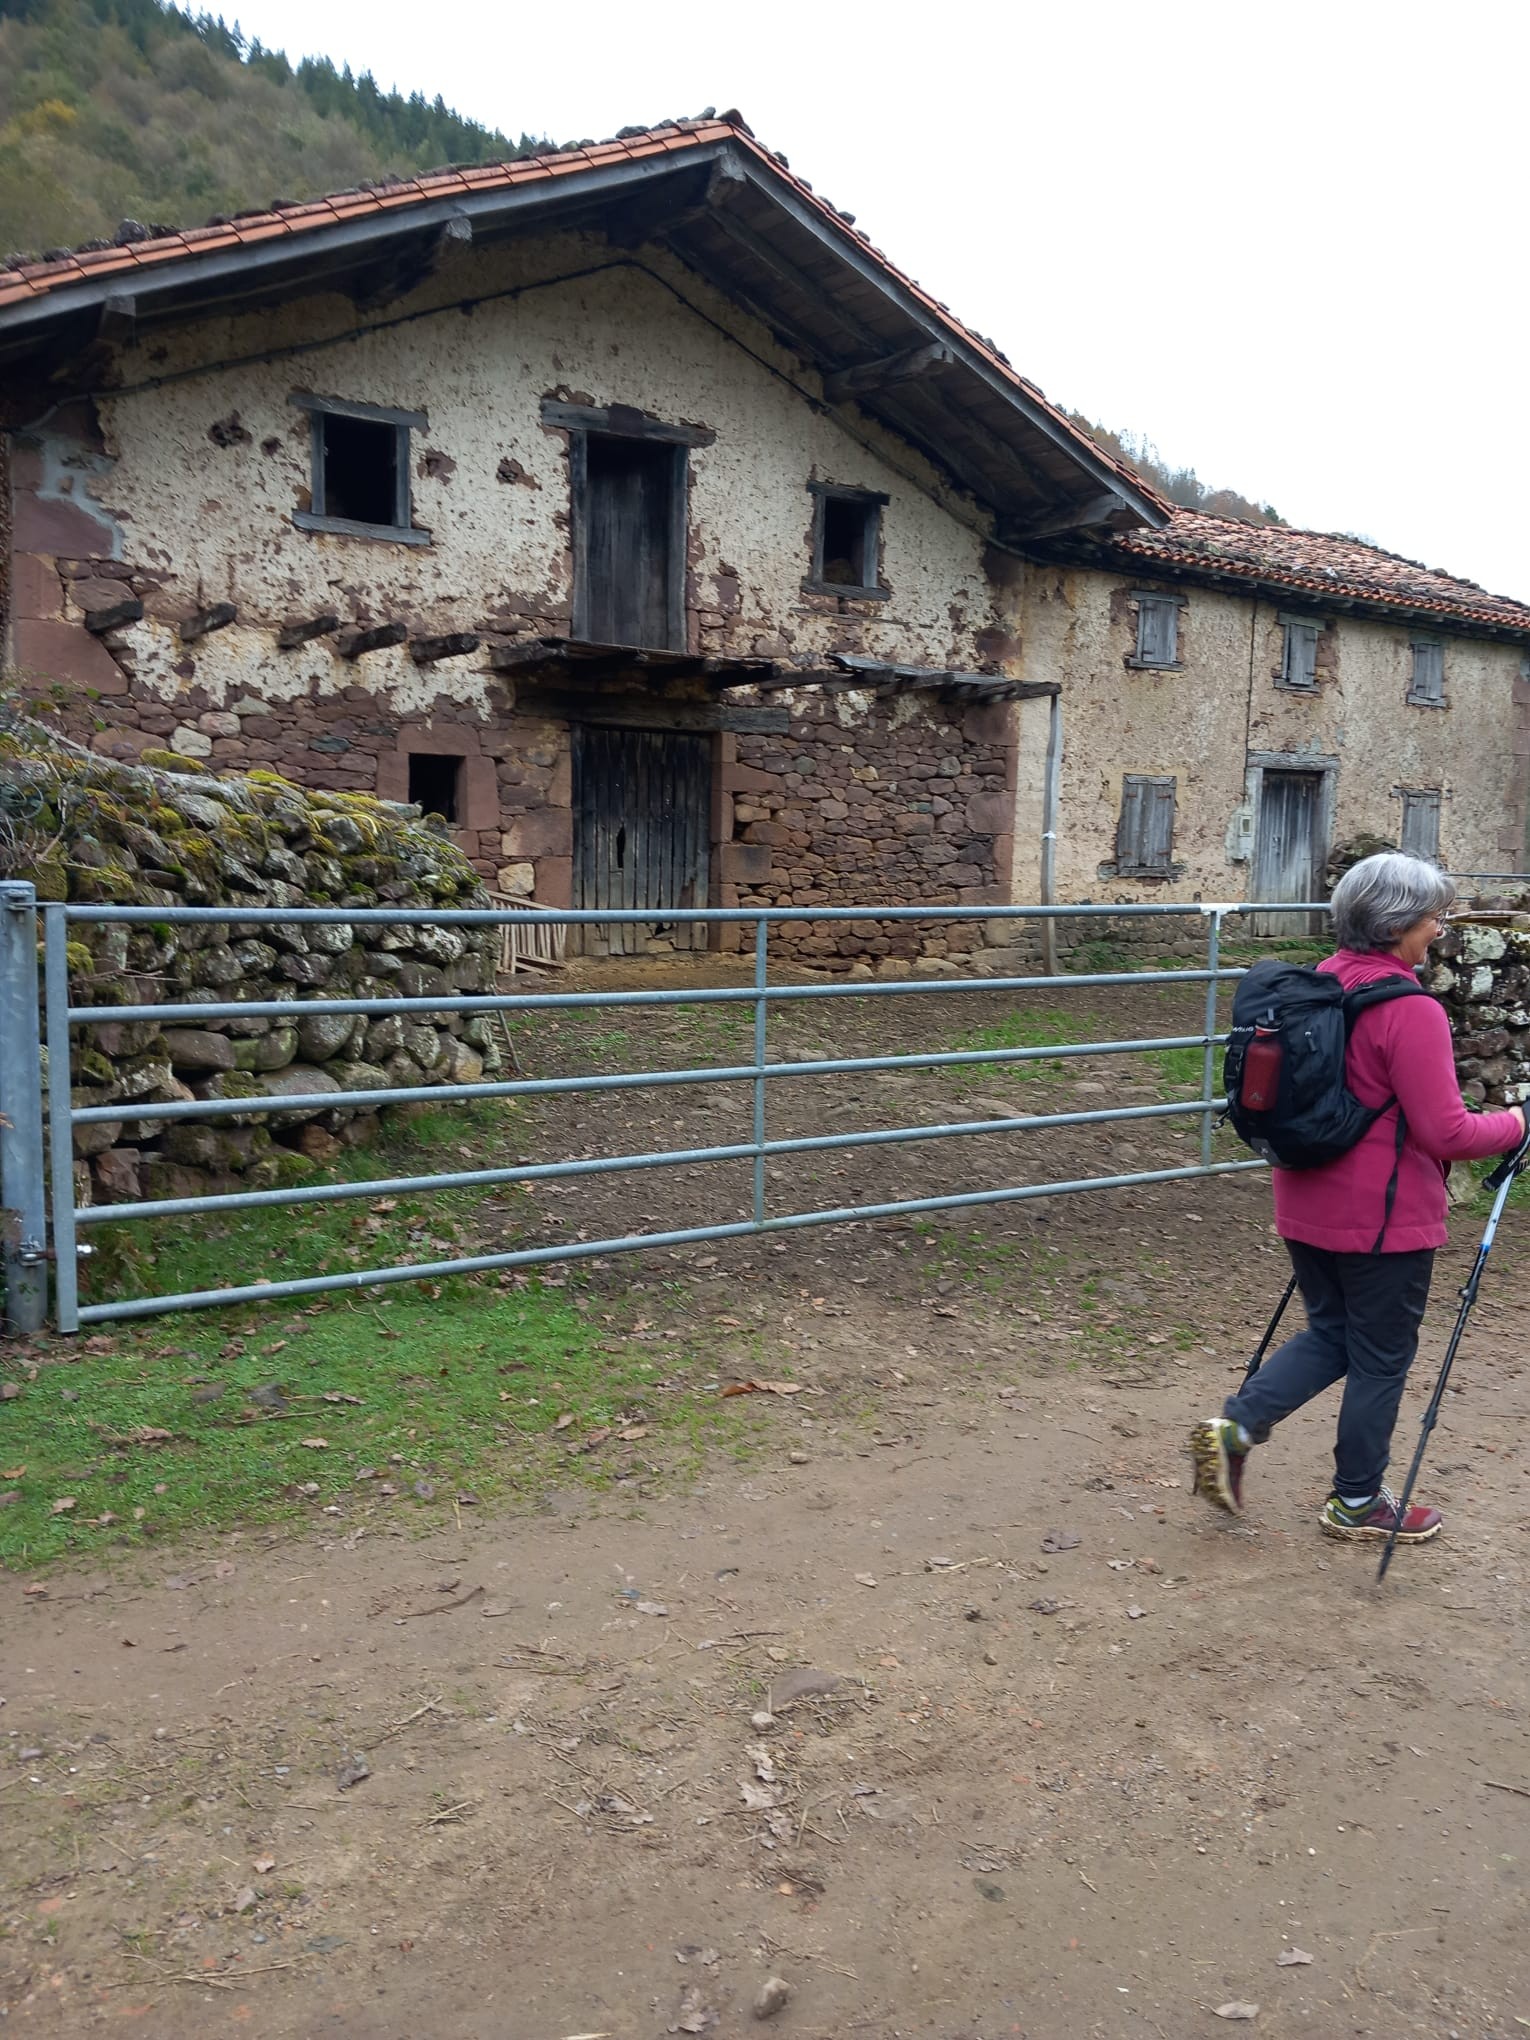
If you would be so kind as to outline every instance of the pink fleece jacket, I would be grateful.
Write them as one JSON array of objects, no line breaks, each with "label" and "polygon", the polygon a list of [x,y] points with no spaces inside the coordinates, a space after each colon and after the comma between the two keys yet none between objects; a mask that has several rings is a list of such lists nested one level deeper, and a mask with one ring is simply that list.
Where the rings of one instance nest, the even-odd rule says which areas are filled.
[{"label": "pink fleece jacket", "polygon": [[[1362,1103],[1373,1108],[1397,1099],[1406,1117],[1406,1134],[1391,1217],[1382,1244],[1382,1252],[1400,1252],[1441,1246],[1447,1241],[1445,1164],[1509,1152],[1519,1141],[1518,1119],[1508,1111],[1470,1113],[1462,1102],[1456,1077],[1449,1024],[1443,1008],[1431,997],[1402,997],[1360,1014],[1352,1031],[1347,1058],[1348,1085]],[[1386,1189],[1396,1157],[1396,1113],[1387,1109],[1351,1151],[1325,1167],[1308,1171],[1273,1170],[1277,1230],[1282,1237],[1343,1253],[1370,1253],[1382,1226]],[[1342,950],[1317,966],[1338,975],[1347,990],[1393,974],[1413,974],[1393,955]]]}]

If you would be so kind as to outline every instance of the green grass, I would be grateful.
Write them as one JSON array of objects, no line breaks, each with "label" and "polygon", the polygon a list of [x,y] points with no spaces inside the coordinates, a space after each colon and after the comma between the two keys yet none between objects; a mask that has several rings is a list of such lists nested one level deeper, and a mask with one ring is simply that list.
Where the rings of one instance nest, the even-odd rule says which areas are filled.
[{"label": "green grass", "polygon": [[[988,1050],[1022,1048],[1037,1048],[1074,1043],[1081,1038],[1079,1018],[1059,1009],[1033,1008],[1008,1014],[1001,1020],[961,1036],[954,1045],[960,1050]],[[996,1066],[992,1072],[984,1071],[981,1079],[986,1082],[995,1074],[1024,1082],[1052,1080],[1066,1074],[1066,1059],[1047,1058]]]},{"label": "green grass", "polygon": [[[465,1491],[486,1502],[573,1481],[608,1484],[619,1474],[694,1468],[710,1444],[745,1455],[768,1414],[704,1392],[696,1340],[659,1338],[687,1299],[678,1282],[606,1299],[576,1265],[539,1274],[493,1273],[158,1318],[9,1350],[0,1366],[21,1393],[0,1406],[0,1536],[0,1565],[30,1569],[50,1560],[338,1508],[337,1535],[375,1509],[433,1522]],[[238,1213],[188,1224],[100,1229],[92,1289],[128,1295],[440,1258],[513,1244],[514,1218],[480,1209],[481,1191]],[[360,1178],[466,1165],[486,1146],[514,1147],[515,1113],[488,1106],[409,1122],[387,1146],[347,1153],[338,1174]]]}]

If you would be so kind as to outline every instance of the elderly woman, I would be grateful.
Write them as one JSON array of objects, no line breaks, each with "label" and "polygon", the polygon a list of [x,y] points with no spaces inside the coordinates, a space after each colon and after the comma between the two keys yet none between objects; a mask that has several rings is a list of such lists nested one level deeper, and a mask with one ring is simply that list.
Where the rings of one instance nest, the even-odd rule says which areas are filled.
[{"label": "elderly woman", "polygon": [[[1443,1527],[1439,1510],[1414,1504],[1399,1523],[1399,1504],[1383,1483],[1405,1379],[1415,1354],[1436,1250],[1447,1241],[1445,1181],[1449,1163],[1493,1156],[1515,1149],[1526,1136],[1523,1110],[1470,1113],[1459,1094],[1448,1020],[1432,997],[1398,997],[1359,1012],[1346,1053],[1347,1086],[1365,1107],[1385,1107],[1355,1147],[1320,1169],[1274,1171],[1274,1212],[1306,1307],[1308,1326],[1275,1352],[1214,1417],[1195,1427],[1191,1440],[1199,1490],[1219,1508],[1241,1513],[1245,1456],[1281,1421],[1335,1383],[1341,1383],[1333,1489],[1320,1514],[1321,1529],[1335,1538],[1427,1541]],[[1330,901],[1339,949],[1317,968],[1338,975],[1346,991],[1420,968],[1456,893],[1448,877],[1426,861],[1391,851],[1358,862],[1339,882]],[[1404,1144],[1397,1150],[1397,1111],[1404,1115]]]}]

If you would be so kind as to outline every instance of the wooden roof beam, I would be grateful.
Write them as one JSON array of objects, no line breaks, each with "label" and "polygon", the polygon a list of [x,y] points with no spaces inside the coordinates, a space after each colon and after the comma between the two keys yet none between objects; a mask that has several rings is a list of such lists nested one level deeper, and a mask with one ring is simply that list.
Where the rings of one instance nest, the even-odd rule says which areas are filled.
[{"label": "wooden roof beam", "polygon": [[907,349],[826,375],[823,384],[824,398],[832,404],[846,402],[943,369],[955,363],[955,354],[945,343],[931,342]]}]

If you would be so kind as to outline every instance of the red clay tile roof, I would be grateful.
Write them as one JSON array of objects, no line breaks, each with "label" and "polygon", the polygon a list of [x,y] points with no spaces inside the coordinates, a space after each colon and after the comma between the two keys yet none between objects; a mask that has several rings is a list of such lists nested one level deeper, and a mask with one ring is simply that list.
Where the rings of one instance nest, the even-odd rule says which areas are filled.
[{"label": "red clay tile roof", "polygon": [[1530,605],[1488,593],[1476,585],[1349,537],[1209,516],[1178,508],[1163,530],[1122,533],[1111,540],[1109,551],[1123,560],[1270,584],[1422,616],[1449,618],[1530,634]]},{"label": "red clay tile roof", "polygon": [[450,169],[363,188],[273,210],[253,212],[221,224],[163,234],[120,245],[78,250],[62,257],[0,270],[0,320],[7,308],[36,301],[63,287],[116,275],[125,279],[168,262],[255,244],[417,204],[570,175],[589,168],[682,153],[707,144],[732,140],[789,185],[841,234],[858,239],[894,281],[910,291],[937,320],[985,357],[1007,382],[1040,409],[1093,461],[1112,470],[1135,496],[1166,510],[1170,507],[1136,471],[1101,448],[1046,399],[1037,386],[1018,374],[992,342],[975,333],[895,266],[860,229],[789,170],[784,158],[764,148],[736,112],[721,116],[671,122],[653,129],[628,131],[622,138],[494,163]]}]

